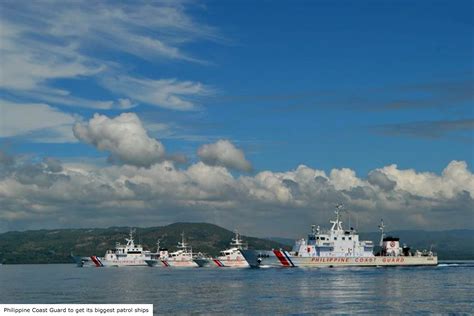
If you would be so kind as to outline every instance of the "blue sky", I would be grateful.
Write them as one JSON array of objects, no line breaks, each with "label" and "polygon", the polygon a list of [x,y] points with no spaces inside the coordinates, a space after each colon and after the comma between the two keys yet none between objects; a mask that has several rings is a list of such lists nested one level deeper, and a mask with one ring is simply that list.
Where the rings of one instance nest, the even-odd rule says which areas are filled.
[{"label": "blue sky", "polygon": [[79,2],[67,6],[60,3],[2,3],[2,53],[0,99],[3,103],[0,114],[0,144],[5,152],[35,162],[50,157],[69,163],[86,163],[101,167],[110,165],[106,158],[118,153],[101,147],[88,136],[78,137],[73,132],[74,124],[88,123],[97,112],[111,119],[125,113],[135,113],[150,137],[159,140],[168,155],[186,156],[187,163],[176,162],[182,169],[204,160],[197,152],[204,145],[226,139],[243,154],[252,167],[250,171],[237,168],[229,169],[235,177],[255,176],[264,171],[285,172],[303,164],[329,174],[333,169],[350,168],[363,180],[374,169],[395,164],[400,168],[440,174],[451,161],[464,161],[471,170],[474,161],[473,144],[474,115],[473,110],[473,1],[275,1],[138,2],[99,2],[91,13],[88,4]]},{"label": "blue sky", "polygon": [[[198,98],[199,110],[187,113],[164,110],[139,102],[133,111],[143,117],[152,117],[153,121],[187,125],[190,134],[202,136],[201,143],[213,138],[229,138],[244,148],[257,169],[286,170],[302,163],[325,169],[348,166],[363,174],[372,168],[391,163],[424,170],[440,171],[451,159],[462,159],[472,163],[472,128],[459,131],[453,128],[432,136],[418,134],[416,127],[409,135],[395,131],[384,133],[378,129],[389,125],[472,119],[472,70],[472,2],[458,2],[455,6],[446,1],[429,3],[391,2],[337,2],[321,1],[307,2],[247,3],[215,1],[203,4],[190,4],[187,12],[193,19],[212,29],[212,34],[201,40],[184,45],[182,50],[200,62],[159,58],[147,60],[118,51],[92,46],[83,47],[89,56],[97,56],[120,65],[135,76],[151,78],[174,78],[204,83],[212,92]],[[87,99],[104,100],[116,98],[120,93],[112,93],[98,85],[93,77],[53,79],[48,86],[69,90],[73,95]],[[13,149],[23,152],[53,152],[59,155],[95,155],[95,151],[79,146],[66,146],[66,154],[59,145],[39,144],[32,145],[27,138],[14,142]],[[57,103],[55,107],[88,118],[95,112],[115,116],[123,111],[70,108]],[[168,147],[186,151],[186,140],[163,139]],[[384,109],[390,102],[413,102],[397,109]],[[450,96],[448,90],[463,89],[464,98],[457,100],[456,95]],[[417,101],[427,103],[418,106]]]}]

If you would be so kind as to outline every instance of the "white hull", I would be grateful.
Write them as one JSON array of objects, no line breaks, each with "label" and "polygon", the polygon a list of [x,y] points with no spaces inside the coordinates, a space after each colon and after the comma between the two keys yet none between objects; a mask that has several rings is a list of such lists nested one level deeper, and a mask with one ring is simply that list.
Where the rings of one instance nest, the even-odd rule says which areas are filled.
[{"label": "white hull", "polygon": [[102,260],[103,267],[122,267],[141,266],[147,266],[145,260]]},{"label": "white hull", "polygon": [[163,260],[168,266],[173,267],[191,268],[198,267],[198,264],[196,263],[192,260],[186,260],[182,261],[176,260],[177,261],[171,260]]},{"label": "white hull", "polygon": [[304,268],[333,267],[365,267],[388,266],[435,266],[439,263],[437,256],[384,256],[362,257],[303,257],[290,255],[287,251],[279,250],[268,251],[248,250],[241,250],[242,253],[251,267],[300,267]]},{"label": "white hull", "polygon": [[198,267],[198,264],[196,263],[192,260],[171,260],[167,259],[163,260],[158,260],[154,259],[152,260],[146,260],[145,264],[151,267],[162,267],[166,268],[170,267],[174,267],[191,268]]},{"label": "white hull", "polygon": [[212,262],[216,265],[214,266],[221,267],[240,268],[248,268],[250,267],[248,263],[244,260],[242,259],[238,260],[234,260],[230,259],[231,260],[226,259],[222,259],[216,258],[218,259],[212,259]]},{"label": "white hull", "polygon": [[143,259],[135,260],[108,260],[100,257],[94,256],[88,257],[76,257],[75,260],[79,268],[80,267],[115,267],[136,266],[147,266],[147,263]]}]

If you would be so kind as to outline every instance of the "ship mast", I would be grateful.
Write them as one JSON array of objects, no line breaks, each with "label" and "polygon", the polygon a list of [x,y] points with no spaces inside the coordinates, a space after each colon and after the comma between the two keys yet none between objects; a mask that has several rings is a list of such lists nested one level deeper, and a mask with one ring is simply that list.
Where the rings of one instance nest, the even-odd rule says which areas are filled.
[{"label": "ship mast", "polygon": [[379,244],[382,248],[383,244],[384,234],[384,226],[385,228],[383,221],[383,219],[381,219],[381,222],[379,226],[378,225],[380,232],[381,230],[381,233],[380,244]]},{"label": "ship mast", "polygon": [[134,230],[131,228],[130,227],[129,238],[125,238],[127,242],[127,246],[133,248],[134,246],[134,241],[133,236]]},{"label": "ship mast", "polygon": [[333,224],[331,228],[331,231],[338,231],[342,230],[342,223],[340,220],[340,211],[344,210],[343,209],[343,204],[337,204],[335,209],[336,219],[335,221],[330,221],[331,224]]},{"label": "ship mast", "polygon": [[192,248],[187,245],[185,241],[185,235],[183,231],[181,234],[182,239],[181,242],[178,242],[178,248],[183,250],[183,253],[188,253],[188,252],[192,254]]},{"label": "ship mast", "polygon": [[183,231],[181,234],[182,239],[181,242],[178,242],[178,248],[184,249],[188,247],[187,246],[185,242],[185,236]]},{"label": "ship mast", "polygon": [[157,239],[156,246],[157,246],[157,250],[156,253],[160,253],[160,245],[161,239]]}]

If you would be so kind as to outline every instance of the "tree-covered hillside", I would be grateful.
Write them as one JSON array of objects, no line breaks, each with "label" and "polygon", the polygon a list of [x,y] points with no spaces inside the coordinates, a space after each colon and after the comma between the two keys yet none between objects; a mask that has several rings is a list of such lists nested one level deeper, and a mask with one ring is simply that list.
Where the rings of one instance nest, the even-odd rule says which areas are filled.
[{"label": "tree-covered hillside", "polygon": [[[41,230],[18,232],[9,232],[0,234],[0,261],[7,264],[20,263],[61,263],[72,262],[70,254],[85,256],[96,255],[103,256],[106,250],[114,247],[116,242],[124,243],[129,231],[128,227],[112,227],[104,229],[73,229]],[[161,238],[161,247],[166,247],[171,250],[176,249],[177,242],[181,240],[181,233],[184,232],[186,239],[195,252],[201,252],[214,255],[228,246],[234,233],[221,227],[205,223],[177,223],[161,227],[137,228],[135,234],[135,243],[141,243],[146,249],[156,251],[156,240]],[[282,247],[278,242],[243,236],[244,240],[253,248],[266,249]]]}]

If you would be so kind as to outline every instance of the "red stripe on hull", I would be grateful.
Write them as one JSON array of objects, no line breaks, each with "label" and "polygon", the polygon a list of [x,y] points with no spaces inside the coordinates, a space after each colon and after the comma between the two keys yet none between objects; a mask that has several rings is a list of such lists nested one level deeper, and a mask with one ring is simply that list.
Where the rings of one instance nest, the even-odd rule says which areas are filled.
[{"label": "red stripe on hull", "polygon": [[281,252],[280,250],[273,250],[273,252],[283,266],[289,267],[290,265],[288,261],[285,257]]},{"label": "red stripe on hull", "polygon": [[92,256],[90,257],[93,262],[96,266],[97,267],[101,267],[101,264],[100,263],[95,256]]}]

